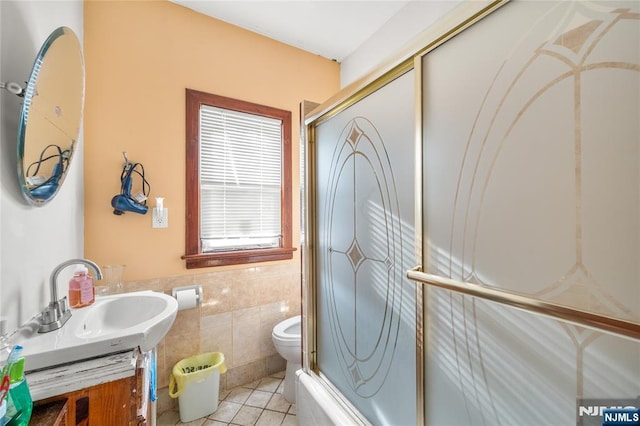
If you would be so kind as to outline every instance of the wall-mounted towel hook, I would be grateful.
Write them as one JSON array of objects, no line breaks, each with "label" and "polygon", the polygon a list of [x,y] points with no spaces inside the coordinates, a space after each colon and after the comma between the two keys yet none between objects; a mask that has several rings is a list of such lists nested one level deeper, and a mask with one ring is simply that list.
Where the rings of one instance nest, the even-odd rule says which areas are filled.
[{"label": "wall-mounted towel hook", "polygon": [[126,151],[124,151],[122,152],[125,162],[124,166],[125,168],[129,167],[131,163],[129,162]]}]

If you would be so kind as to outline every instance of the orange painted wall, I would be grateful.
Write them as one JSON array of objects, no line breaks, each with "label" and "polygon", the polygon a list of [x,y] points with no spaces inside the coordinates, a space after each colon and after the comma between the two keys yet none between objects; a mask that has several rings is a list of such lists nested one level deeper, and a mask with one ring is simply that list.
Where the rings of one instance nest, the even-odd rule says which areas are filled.
[{"label": "orange painted wall", "polygon": [[[185,87],[293,111],[293,190],[294,246],[299,245],[299,103],[303,100],[322,102],[339,89],[339,65],[329,60],[200,14],[166,1],[84,1],[84,43],[86,67],[86,96],[84,121],[85,165],[85,256],[101,264],[123,263],[127,265],[125,281],[180,275],[187,271],[180,257],[184,254],[185,215]],[[151,186],[150,207],[155,205],[154,197],[162,196],[169,211],[169,229],[151,229],[151,211],[145,215],[130,213],[120,216],[113,215],[110,201],[120,190],[120,175],[123,163],[122,151],[127,151],[129,161],[142,163]],[[300,262],[298,250],[291,262]]]}]

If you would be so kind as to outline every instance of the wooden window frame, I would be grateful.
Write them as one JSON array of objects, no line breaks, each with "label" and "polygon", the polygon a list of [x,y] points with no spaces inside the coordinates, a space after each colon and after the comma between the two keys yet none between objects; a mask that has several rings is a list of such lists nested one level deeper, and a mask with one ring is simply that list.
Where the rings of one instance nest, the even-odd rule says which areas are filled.
[{"label": "wooden window frame", "polygon": [[[186,260],[187,269],[243,264],[271,261],[288,260],[293,258],[293,253],[296,249],[292,245],[292,143],[291,112],[271,107],[190,89],[186,89],[186,211],[185,216],[186,222],[185,255],[181,257]],[[200,192],[199,169],[199,113],[201,105],[207,105],[274,118],[282,120],[282,169],[281,204],[281,232],[280,247],[273,248],[240,250],[202,253],[200,236]]]}]

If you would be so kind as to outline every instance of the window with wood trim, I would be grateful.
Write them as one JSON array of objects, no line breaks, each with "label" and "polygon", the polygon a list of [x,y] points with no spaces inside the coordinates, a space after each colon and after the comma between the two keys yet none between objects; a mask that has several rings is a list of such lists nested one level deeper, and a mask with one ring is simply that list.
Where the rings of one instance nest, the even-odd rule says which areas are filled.
[{"label": "window with wood trim", "polygon": [[193,90],[186,89],[186,253],[183,257],[188,268],[194,268],[290,259],[294,250],[292,246],[292,219],[291,190],[292,165],[291,142],[291,112],[279,109]]}]

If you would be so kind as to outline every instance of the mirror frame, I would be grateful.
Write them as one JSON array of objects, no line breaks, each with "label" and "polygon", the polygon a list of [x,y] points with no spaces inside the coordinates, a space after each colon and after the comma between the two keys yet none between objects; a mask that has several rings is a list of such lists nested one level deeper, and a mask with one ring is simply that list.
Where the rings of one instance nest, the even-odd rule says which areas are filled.
[{"label": "mirror frame", "polygon": [[[83,115],[85,92],[85,73],[84,58],[80,41],[72,29],[63,26],[55,29],[44,42],[37,55],[29,77],[27,85],[24,91],[24,100],[20,116],[17,139],[17,167],[18,179],[23,196],[30,205],[40,207],[51,201],[57,194],[62,186],[71,164],[80,133]],[[25,173],[28,166],[24,164],[24,159],[29,114],[34,98],[37,94],[37,80],[44,65],[45,57],[55,42],[64,37],[72,37],[71,41],[78,46],[79,62],[82,77],[79,115],[77,123],[77,133],[70,138],[69,147],[61,147],[64,152],[67,163],[58,179],[57,185],[53,192],[43,197],[34,195],[26,179]]]}]

